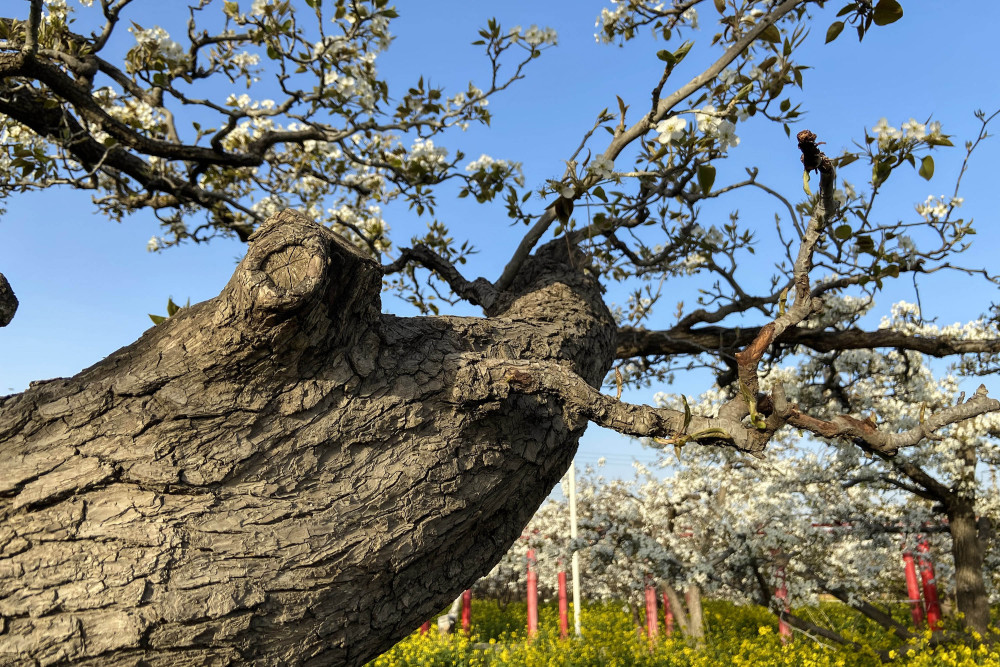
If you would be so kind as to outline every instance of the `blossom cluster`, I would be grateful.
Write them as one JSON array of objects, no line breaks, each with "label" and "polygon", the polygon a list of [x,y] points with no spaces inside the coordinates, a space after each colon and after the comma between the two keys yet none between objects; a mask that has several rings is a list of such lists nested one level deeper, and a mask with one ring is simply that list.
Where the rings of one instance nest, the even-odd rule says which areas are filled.
[{"label": "blossom cluster", "polygon": [[556,45],[558,40],[557,32],[551,27],[541,28],[534,24],[523,30],[521,26],[516,26],[511,29],[508,34],[511,41],[516,42],[523,40],[528,45],[533,48],[544,45]]},{"label": "blossom cluster", "polygon": [[935,121],[925,124],[919,122],[912,118],[902,124],[900,128],[889,125],[887,118],[882,117],[872,129],[873,135],[877,137],[880,149],[885,150],[890,148],[894,141],[907,140],[914,142],[930,138],[941,138],[941,122]]},{"label": "blossom cluster", "polygon": [[916,212],[928,222],[938,222],[946,219],[953,208],[961,207],[965,199],[961,197],[954,197],[946,198],[945,194],[937,197],[930,194],[924,202],[915,206]]}]

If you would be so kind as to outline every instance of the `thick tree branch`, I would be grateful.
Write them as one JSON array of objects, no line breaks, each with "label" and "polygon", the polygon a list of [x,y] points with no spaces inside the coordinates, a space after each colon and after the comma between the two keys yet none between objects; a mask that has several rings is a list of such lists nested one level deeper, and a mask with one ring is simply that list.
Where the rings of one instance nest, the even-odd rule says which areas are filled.
[{"label": "thick tree branch", "polygon": [[816,143],[817,136],[809,130],[802,130],[797,136],[799,148],[802,152],[802,161],[806,173],[817,169],[821,176],[819,199],[802,237],[798,254],[793,267],[794,299],[792,306],[783,312],[771,323],[764,326],[750,345],[735,355],[737,361],[739,379],[753,395],[758,390],[758,365],[762,357],[776,339],[780,338],[788,328],[797,325],[822,308],[822,301],[811,294],[809,275],[813,266],[813,253],[832,217],[836,215],[836,206],[833,197],[836,176],[832,161],[819,150]]},{"label": "thick tree branch", "polygon": [[[322,139],[323,135],[319,130],[311,129],[292,132],[271,132],[251,142],[244,153],[229,153],[199,146],[182,144],[150,138],[130,128],[122,122],[112,117],[98,104],[89,91],[57,68],[48,63],[27,57],[22,53],[0,55],[0,80],[16,77],[28,77],[44,84],[59,98],[74,106],[84,118],[97,125],[120,143],[143,154],[171,159],[234,167],[254,167],[263,163],[268,148],[279,142],[291,140]],[[27,124],[27,119],[14,108],[3,112],[20,122]],[[50,132],[40,132],[44,136],[49,136],[54,140],[58,138]]]},{"label": "thick tree branch", "polygon": [[888,433],[879,431],[871,419],[862,420],[845,415],[839,415],[825,421],[802,413],[797,406],[788,406],[784,412],[778,408],[779,400],[775,398],[776,410],[788,425],[803,429],[825,438],[845,438],[861,443],[872,451],[892,455],[901,448],[915,445],[925,439],[934,437],[935,431],[941,427],[991,412],[1000,411],[1000,401],[988,398],[986,387],[982,384],[968,401],[938,411],[913,428],[899,433]]},{"label": "thick tree branch", "polygon": [[[995,353],[1000,352],[1000,339],[972,340],[961,340],[946,336],[918,336],[891,330],[866,331],[855,328],[835,331],[790,327],[773,345],[789,349],[800,345],[818,352],[827,352],[856,349],[891,348],[917,351],[935,357],[943,357],[960,354]],[[648,356],[691,354],[714,352],[729,354],[753,341],[760,333],[762,327],[739,328],[734,327],[707,326],[692,329],[680,328],[656,331],[625,327],[618,331],[616,358],[623,359]]]},{"label": "thick tree branch", "polygon": [[789,404],[780,385],[775,388],[769,400],[762,400],[759,407],[764,427],[745,424],[739,410],[734,408],[745,400],[740,396],[721,408],[717,418],[699,416],[673,409],[631,404],[603,394],[567,368],[559,364],[514,360],[479,360],[474,364],[465,365],[462,372],[463,380],[504,398],[515,394],[548,395],[564,402],[569,413],[623,434],[657,439],[660,443],[681,446],[690,442],[731,447],[759,456],[775,432],[787,424],[822,437],[848,439],[870,450],[891,456],[901,448],[915,445],[925,439],[934,437],[936,429],[990,412],[1000,411],[1000,401],[988,398],[985,387],[981,386],[973,397],[929,416],[917,427],[898,433],[881,432],[872,421],[842,414],[825,421],[806,414],[797,406]]},{"label": "thick tree branch", "polygon": [[38,36],[41,19],[42,0],[30,0],[30,5],[28,22],[26,28],[25,42],[21,52],[26,58],[34,58],[38,49]]}]

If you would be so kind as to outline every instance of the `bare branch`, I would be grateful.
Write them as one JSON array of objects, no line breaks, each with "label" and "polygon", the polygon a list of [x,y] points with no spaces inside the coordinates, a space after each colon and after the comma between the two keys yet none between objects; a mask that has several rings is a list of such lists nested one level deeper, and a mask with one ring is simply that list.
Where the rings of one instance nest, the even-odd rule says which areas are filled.
[{"label": "bare branch", "polygon": [[30,0],[29,16],[26,31],[25,42],[22,48],[21,53],[27,58],[34,58],[38,50],[38,36],[41,19],[42,4],[42,0]]},{"label": "bare branch", "polygon": [[862,420],[845,415],[839,415],[825,421],[802,413],[797,406],[789,406],[783,412],[775,398],[776,410],[789,425],[806,430],[825,438],[842,438],[861,443],[873,451],[892,455],[901,448],[915,445],[925,439],[934,437],[935,431],[941,427],[991,412],[1000,411],[1000,401],[988,398],[986,386],[980,385],[973,397],[929,416],[918,426],[899,433],[886,433],[878,430],[874,422],[869,419]]},{"label": "bare branch", "polygon": [[383,274],[390,274],[400,271],[413,261],[431,270],[443,279],[456,294],[473,304],[488,308],[493,304],[496,298],[497,292],[492,283],[481,277],[471,281],[464,278],[453,264],[424,245],[418,245],[414,247],[402,249],[400,257],[390,264],[382,266]]},{"label": "bare branch", "polygon": [[928,416],[919,426],[900,433],[880,432],[873,422],[841,414],[827,421],[805,415],[798,406],[787,403],[780,385],[775,388],[771,401],[762,400],[759,408],[765,416],[766,426],[745,425],[741,415],[730,406],[742,402],[742,396],[723,407],[718,418],[704,417],[671,409],[626,403],[601,393],[569,369],[557,364],[530,361],[477,359],[475,363],[467,363],[460,372],[465,382],[475,385],[486,383],[494,394],[505,397],[513,393],[550,395],[554,400],[563,402],[570,414],[627,435],[655,438],[662,444],[681,446],[690,442],[731,447],[759,456],[774,433],[787,424],[822,437],[848,439],[873,451],[893,455],[901,448],[915,445],[925,439],[934,437],[938,428],[991,412],[1000,411],[1000,401],[988,398],[983,385],[971,399]]},{"label": "bare branch", "polygon": [[821,177],[819,200],[803,236],[793,270],[793,278],[795,289],[795,299],[793,305],[781,314],[771,323],[763,327],[751,345],[736,355],[740,380],[752,393],[756,393],[758,385],[757,365],[774,340],[780,337],[789,327],[797,325],[822,307],[822,301],[812,296],[809,275],[813,265],[812,256],[823,232],[836,212],[836,205],[833,198],[835,182],[835,171],[832,161],[818,149],[815,134],[808,130],[802,130],[797,136],[806,174],[817,169]]},{"label": "bare branch", "polygon": [[[790,349],[800,345],[818,352],[858,349],[893,348],[916,351],[935,357],[943,357],[962,354],[1000,353],[1000,339],[963,340],[945,336],[918,336],[891,330],[866,331],[854,328],[835,331],[790,327],[774,345],[781,349]],[[749,344],[759,335],[763,327],[733,327],[708,326],[690,329],[678,327],[669,330],[651,331],[628,327],[618,330],[616,358],[625,359],[648,356],[688,354],[711,352],[732,354],[738,349]]]}]

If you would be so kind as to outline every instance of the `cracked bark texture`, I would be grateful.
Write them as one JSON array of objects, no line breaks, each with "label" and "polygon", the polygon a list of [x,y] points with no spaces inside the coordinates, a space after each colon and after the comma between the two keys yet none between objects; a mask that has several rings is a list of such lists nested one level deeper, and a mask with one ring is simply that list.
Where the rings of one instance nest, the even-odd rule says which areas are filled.
[{"label": "cracked bark texture", "polygon": [[[380,313],[381,270],[337,235],[289,210],[273,217],[252,236],[248,253],[219,297],[184,309],[134,342],[72,378],[35,383],[25,392],[0,401],[0,664],[167,665],[358,665],[378,655],[443,607],[501,557],[568,466],[587,421],[552,394],[519,391],[525,374],[559,365],[597,388],[612,364],[616,326],[582,257],[558,241],[539,248],[483,318],[402,318]],[[476,372],[478,363],[519,360],[510,375]]]}]

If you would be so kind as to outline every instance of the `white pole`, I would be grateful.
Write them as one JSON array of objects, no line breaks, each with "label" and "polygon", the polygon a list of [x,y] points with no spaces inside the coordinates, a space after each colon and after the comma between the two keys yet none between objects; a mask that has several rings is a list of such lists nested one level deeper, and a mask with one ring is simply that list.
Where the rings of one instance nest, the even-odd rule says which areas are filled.
[{"label": "white pole", "polygon": [[[581,624],[580,615],[581,611],[580,592],[580,574],[579,553],[575,550],[572,555],[572,586],[575,636],[581,637]],[[570,515],[570,535],[572,540],[577,540],[577,517],[575,471],[575,459],[569,467],[569,493]]]}]

